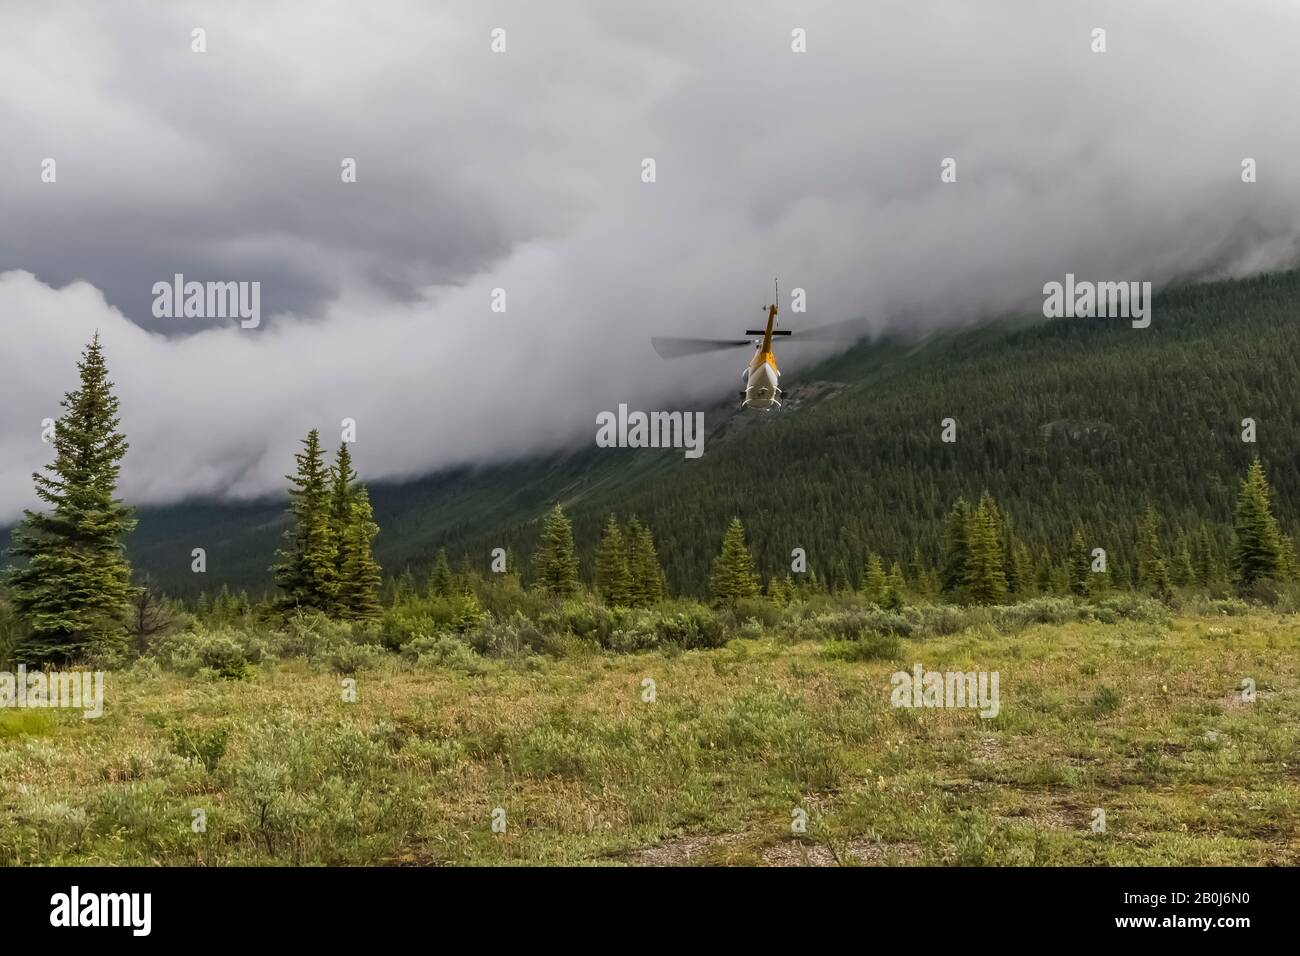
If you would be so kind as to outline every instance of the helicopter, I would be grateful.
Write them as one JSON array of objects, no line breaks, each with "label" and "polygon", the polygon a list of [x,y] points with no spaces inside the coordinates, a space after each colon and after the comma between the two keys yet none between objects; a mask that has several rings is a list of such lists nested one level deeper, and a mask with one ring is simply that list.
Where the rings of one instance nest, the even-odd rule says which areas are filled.
[{"label": "helicopter", "polygon": [[[741,374],[744,387],[741,391],[741,407],[769,411],[782,405],[780,398],[786,393],[779,385],[780,372],[773,349],[773,339],[778,336],[792,336],[792,330],[777,328],[779,311],[776,302],[779,298],[779,282],[774,282],[775,295],[773,303],[764,307],[767,317],[765,329],[744,331],[747,338],[719,339],[668,337],[652,337],[651,344],[660,358],[669,359],[744,346],[753,346],[755,353]],[[801,331],[796,341],[835,339],[844,340],[855,337],[846,334],[852,328],[862,323],[851,321],[816,327]],[[858,337],[865,335],[865,330],[860,330]]]}]

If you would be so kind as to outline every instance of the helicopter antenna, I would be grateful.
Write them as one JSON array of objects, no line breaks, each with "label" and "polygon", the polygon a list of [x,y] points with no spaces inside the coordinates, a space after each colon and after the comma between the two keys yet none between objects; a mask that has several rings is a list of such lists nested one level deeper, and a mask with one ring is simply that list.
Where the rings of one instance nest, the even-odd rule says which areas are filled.
[{"label": "helicopter antenna", "polygon": [[779,279],[774,278],[774,304],[778,305],[778,312],[779,310]]}]

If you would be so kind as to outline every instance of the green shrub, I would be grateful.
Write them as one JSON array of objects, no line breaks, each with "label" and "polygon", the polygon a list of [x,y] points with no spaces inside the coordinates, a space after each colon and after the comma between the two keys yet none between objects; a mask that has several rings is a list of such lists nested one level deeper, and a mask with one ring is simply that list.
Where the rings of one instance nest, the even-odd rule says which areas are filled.
[{"label": "green shrub", "polygon": [[571,633],[580,638],[594,640],[607,646],[611,633],[628,618],[629,610],[621,608],[609,608],[593,603],[573,600],[566,601],[557,607],[546,610],[539,615],[537,625],[540,630],[548,634],[557,634]]},{"label": "green shrub", "polygon": [[1020,603],[994,607],[992,611],[993,624],[1001,633],[1014,633],[1036,624],[1061,624],[1078,619],[1079,609],[1072,600],[1059,597],[1039,597]]},{"label": "green shrub", "polygon": [[516,611],[509,619],[501,621],[488,620],[466,635],[465,639],[473,650],[484,656],[513,657],[548,649],[548,636],[520,612]]},{"label": "green shrub", "polygon": [[465,633],[477,627],[489,619],[489,615],[485,612],[473,592],[469,592],[448,599],[450,610],[450,625],[452,630],[458,633]]},{"label": "green shrub", "polygon": [[658,646],[661,640],[661,634],[656,624],[663,619],[649,611],[634,611],[619,616],[618,623],[610,633],[603,645],[609,650],[621,653],[630,653],[652,649]]},{"label": "green shrub", "polygon": [[443,636],[434,638],[423,637],[409,641],[402,653],[418,667],[425,668],[441,667],[472,675],[480,674],[487,670],[485,663],[465,642],[449,636]]},{"label": "green shrub", "polygon": [[343,675],[354,674],[375,665],[383,656],[383,650],[368,644],[346,644],[333,649],[325,657],[331,669],[336,673]]},{"label": "green shrub", "polygon": [[364,729],[347,720],[303,719],[284,713],[241,730],[241,746],[223,762],[219,778],[229,796],[229,834],[250,852],[299,863],[310,858],[327,864],[352,859],[372,859],[391,853],[419,820],[419,799],[414,792],[392,785],[390,773],[395,759],[392,750],[393,726],[384,724]]},{"label": "green shrub", "polygon": [[740,628],[748,621],[757,620],[763,629],[770,629],[777,627],[783,620],[783,609],[770,600],[762,598],[739,599],[735,605],[726,611],[727,622],[731,627]]},{"label": "green shrub", "polygon": [[332,620],[320,612],[297,610],[290,615],[282,629],[272,634],[272,641],[279,654],[286,656],[302,657],[309,661],[315,661],[323,659],[336,649],[353,641],[352,627],[349,623]]},{"label": "green shrub", "polygon": [[1168,607],[1156,599],[1131,592],[1123,592],[1103,599],[1095,605],[1094,611],[1113,615],[1115,620],[1128,620],[1140,622],[1167,625],[1170,619],[1170,613]]},{"label": "green shrub", "polygon": [[381,643],[389,650],[401,651],[409,641],[419,637],[431,637],[440,630],[439,626],[431,615],[404,606],[385,610],[381,618],[378,631]]},{"label": "green shrub", "polygon": [[1236,598],[1210,600],[1209,605],[1211,613],[1227,616],[1240,616],[1249,613],[1250,607],[1245,601]]},{"label": "green shrub", "polygon": [[829,659],[856,662],[897,659],[902,654],[902,643],[896,635],[864,630],[855,640],[831,640],[822,650],[823,655]]},{"label": "green shrub", "polygon": [[946,636],[959,633],[971,625],[973,613],[982,616],[983,609],[965,609],[950,605],[927,605],[905,607],[903,614],[912,625],[914,636]]},{"label": "green shrub", "polygon": [[163,668],[187,676],[205,675],[230,680],[240,680],[249,676],[249,666],[270,659],[260,638],[243,631],[227,627],[221,627],[214,630],[191,630],[168,635],[155,643],[152,658]]},{"label": "green shrub", "polygon": [[865,631],[899,637],[912,637],[916,630],[916,625],[905,613],[883,610],[873,605],[869,605],[835,613],[820,615],[813,622],[822,636],[852,640],[859,638]]},{"label": "green shrub", "polygon": [[651,627],[656,639],[654,643],[664,643],[676,645],[684,649],[693,649],[719,647],[726,643],[727,637],[726,631],[717,615],[705,605],[692,602],[675,602],[652,612]]}]

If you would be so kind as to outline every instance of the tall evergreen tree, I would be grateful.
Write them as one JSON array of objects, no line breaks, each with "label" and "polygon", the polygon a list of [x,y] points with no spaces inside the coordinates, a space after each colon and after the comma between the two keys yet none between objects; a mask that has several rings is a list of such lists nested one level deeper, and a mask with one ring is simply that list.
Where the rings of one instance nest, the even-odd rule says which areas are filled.
[{"label": "tall evergreen tree", "polygon": [[336,455],[336,461],[330,472],[331,494],[331,518],[336,532],[340,532],[351,522],[352,510],[353,492],[358,476],[352,466],[352,458],[346,442],[341,442]]},{"label": "tall evergreen tree", "polygon": [[449,597],[453,590],[453,575],[445,548],[439,548],[429,577],[428,592],[430,597],[441,598]]},{"label": "tall evergreen tree", "polygon": [[921,593],[925,593],[928,574],[930,569],[922,558],[919,547],[914,545],[909,566],[910,575],[915,589]]},{"label": "tall evergreen tree", "polygon": [[985,494],[971,516],[967,533],[967,552],[965,590],[970,600],[979,604],[995,604],[1005,599],[1007,591],[1004,556],[1002,552],[1002,537],[998,522],[998,512],[990,496]]},{"label": "tall evergreen tree", "polygon": [[834,565],[834,574],[832,582],[832,593],[837,594],[846,594],[852,592],[847,566],[843,560],[837,560]]},{"label": "tall evergreen tree", "polygon": [[354,492],[357,475],[353,467],[348,443],[342,441],[336,453],[336,460],[328,475],[330,487],[329,518],[330,532],[335,553],[335,570],[336,592],[332,611],[340,616],[347,616],[347,600],[342,593],[345,587],[344,565],[348,562],[347,543],[350,538],[355,540],[357,536],[350,533],[354,517]]},{"label": "tall evergreen tree", "polygon": [[234,617],[234,600],[227,583],[223,582],[214,602],[214,616],[223,623],[227,623]]},{"label": "tall evergreen tree", "polygon": [[1210,534],[1207,528],[1202,527],[1196,539],[1197,543],[1194,564],[1197,583],[1204,587],[1208,587],[1215,580],[1215,553]]},{"label": "tall evergreen tree", "polygon": [[380,614],[380,592],[383,582],[382,571],[373,554],[373,540],[380,530],[373,518],[373,511],[365,485],[358,485],[351,492],[349,506],[349,514],[339,537],[340,569],[337,605],[342,616],[350,619],[371,620]]},{"label": "tall evergreen tree", "polygon": [[1043,594],[1052,594],[1054,589],[1054,581],[1053,577],[1054,569],[1051,557],[1046,551],[1041,551],[1036,565],[1036,586],[1038,591]]},{"label": "tall evergreen tree", "polygon": [[1069,582],[1070,592],[1076,596],[1087,597],[1091,590],[1091,566],[1090,555],[1081,531],[1076,529],[1072,538],[1068,562]]},{"label": "tall evergreen tree", "polygon": [[784,581],[779,577],[774,575],[769,577],[766,586],[764,590],[769,599],[778,606],[783,606],[789,603],[789,596],[785,588]]},{"label": "tall evergreen tree", "polygon": [[37,662],[64,663],[125,644],[124,624],[132,597],[131,572],[122,539],[136,525],[131,510],[115,497],[121,461],[129,446],[118,428],[118,400],[113,393],[97,332],[78,363],[80,386],[62,398],[63,415],[56,421],[53,435],[54,461],[45,467],[48,475],[33,473],[36,494],[49,508],[43,512],[24,511],[24,519],[14,531],[11,553],[21,561],[7,574],[14,606],[29,631],[19,653],[20,658]]},{"label": "tall evergreen tree", "polygon": [[960,597],[966,581],[969,542],[968,538],[972,515],[968,502],[960,496],[945,519],[943,529],[943,553],[940,574],[940,585],[943,593],[950,598]]},{"label": "tall evergreen tree", "polygon": [[416,597],[418,593],[415,577],[409,565],[406,565],[396,579],[396,599],[398,604],[409,601]]},{"label": "tall evergreen tree", "polygon": [[1256,456],[1241,483],[1234,516],[1233,573],[1239,590],[1245,593],[1259,580],[1277,577],[1283,553],[1283,543],[1277,521],[1271,510],[1271,490],[1260,459]]},{"label": "tall evergreen tree", "polygon": [[297,475],[287,476],[291,482],[289,511],[294,523],[284,534],[288,546],[278,552],[281,562],[271,569],[282,592],[280,604],[284,607],[301,607],[330,612],[335,606],[338,582],[336,534],[331,521],[330,471],[324,463],[318,430],[312,429],[303,441],[304,450],[296,455]]},{"label": "tall evergreen tree", "polygon": [[578,564],[571,525],[558,502],[543,520],[541,538],[534,558],[537,576],[537,583],[540,588],[553,595],[567,595],[575,593],[579,589]]},{"label": "tall evergreen tree", "polygon": [[902,568],[899,562],[895,561],[892,565],[886,580],[887,587],[884,607],[891,609],[898,609],[903,605],[904,591],[906,586]]},{"label": "tall evergreen tree", "polygon": [[652,533],[648,525],[640,525],[634,529],[630,524],[626,537],[627,545],[627,561],[630,579],[630,593],[633,606],[644,607],[652,605],[663,599],[666,591],[664,572],[658,556]]},{"label": "tall evergreen tree", "polygon": [[1172,588],[1167,566],[1159,540],[1158,517],[1153,507],[1148,504],[1143,515],[1138,532],[1138,586],[1153,596],[1166,601],[1172,597]]},{"label": "tall evergreen tree", "polygon": [[889,584],[881,557],[872,551],[869,555],[862,583],[862,592],[867,601],[874,603],[883,607],[888,603]]},{"label": "tall evergreen tree", "polygon": [[668,579],[659,560],[659,552],[654,543],[654,532],[650,532],[650,524],[641,524],[641,532],[632,550],[632,561],[629,566],[643,582],[641,589],[646,598],[646,605],[652,605],[668,596]]},{"label": "tall evergreen tree", "polygon": [[631,580],[629,572],[629,554],[623,535],[615,516],[610,514],[595,556],[595,582],[598,593],[607,604],[616,606],[630,604]]},{"label": "tall evergreen tree", "polygon": [[1290,535],[1282,534],[1280,540],[1278,575],[1281,580],[1294,581],[1300,576],[1300,562],[1298,562],[1294,542]]},{"label": "tall evergreen tree", "polygon": [[1015,587],[1014,592],[1019,598],[1032,594],[1035,589],[1034,564],[1028,547],[1021,541],[1017,539],[1014,545],[1010,563],[1014,570]]},{"label": "tall evergreen tree", "polygon": [[720,554],[715,558],[710,581],[710,589],[715,599],[722,603],[734,605],[738,600],[755,596],[758,591],[757,574],[752,556],[745,542],[743,525],[737,516],[733,518],[724,536]]}]

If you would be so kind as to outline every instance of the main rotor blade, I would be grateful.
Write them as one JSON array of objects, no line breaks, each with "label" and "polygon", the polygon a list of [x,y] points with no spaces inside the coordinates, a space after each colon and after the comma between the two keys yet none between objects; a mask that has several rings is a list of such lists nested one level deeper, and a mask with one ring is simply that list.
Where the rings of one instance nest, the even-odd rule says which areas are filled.
[{"label": "main rotor blade", "polygon": [[751,339],[714,339],[663,337],[652,337],[651,343],[660,358],[668,359],[744,346],[752,345]]}]

